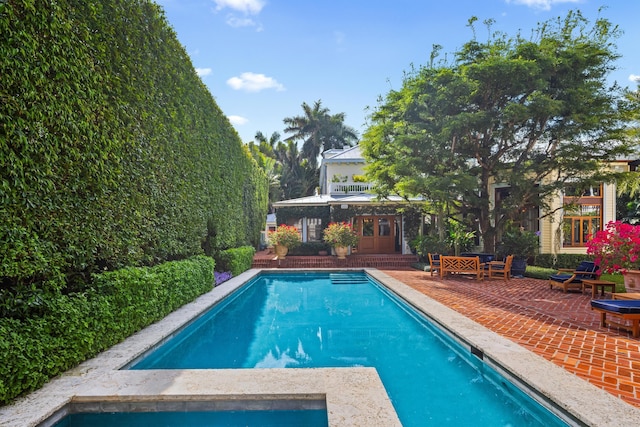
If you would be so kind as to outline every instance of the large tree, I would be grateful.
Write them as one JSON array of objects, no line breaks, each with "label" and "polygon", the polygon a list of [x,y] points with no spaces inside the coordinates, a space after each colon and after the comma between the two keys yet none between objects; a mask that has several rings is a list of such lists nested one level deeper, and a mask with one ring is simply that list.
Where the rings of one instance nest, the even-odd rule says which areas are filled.
[{"label": "large tree", "polygon": [[303,141],[301,153],[309,162],[312,167],[317,168],[319,155],[322,151],[334,148],[341,148],[345,146],[352,146],[358,139],[358,134],[353,128],[344,124],[345,113],[330,114],[329,109],[322,106],[322,101],[318,100],[311,107],[306,103],[302,103],[303,115],[299,116],[288,117],[282,120],[286,126],[285,133],[292,134],[284,141]]},{"label": "large tree", "polygon": [[[545,207],[547,201],[561,189],[567,181],[589,184],[612,179],[605,162],[629,151],[629,144],[624,141],[622,89],[615,84],[609,86],[606,80],[617,58],[614,42],[620,31],[605,19],[599,19],[592,25],[578,12],[570,12],[567,16],[540,24],[530,40],[518,35],[511,37],[501,33],[492,33],[484,43],[474,38],[456,52],[449,62],[437,60],[439,47],[435,46],[430,63],[406,74],[402,88],[387,95],[372,114],[372,124],[365,134],[361,146],[369,162],[368,173],[376,181],[380,194],[397,193],[408,196],[421,195],[440,209],[457,214],[478,226],[486,251],[494,251],[497,231],[507,219],[517,219],[518,214],[533,206]],[[511,187],[498,206],[491,205],[489,196],[495,183]],[[471,18],[469,24],[472,29],[476,19]]]}]

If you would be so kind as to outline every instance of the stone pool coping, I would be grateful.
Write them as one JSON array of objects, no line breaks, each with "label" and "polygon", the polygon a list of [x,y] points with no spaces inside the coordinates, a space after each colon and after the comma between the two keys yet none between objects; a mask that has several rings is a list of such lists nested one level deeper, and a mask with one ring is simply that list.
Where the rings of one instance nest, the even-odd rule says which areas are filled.
[{"label": "stone pool coping", "polygon": [[[180,328],[262,271],[253,269],[228,281],[108,350],[55,378],[40,389],[20,399],[12,405],[0,408],[0,425],[9,427],[47,425],[74,408],[89,411],[150,411],[170,408],[195,410],[237,408],[269,409],[273,408],[306,409],[326,408],[330,426],[401,426],[375,368],[256,369],[224,370],[156,370],[132,371],[120,369],[161,341],[170,337]],[[518,385],[571,425],[607,426],[634,425],[640,417],[640,410],[630,405],[482,326],[376,269],[363,269],[372,277],[427,316],[464,347]]]}]

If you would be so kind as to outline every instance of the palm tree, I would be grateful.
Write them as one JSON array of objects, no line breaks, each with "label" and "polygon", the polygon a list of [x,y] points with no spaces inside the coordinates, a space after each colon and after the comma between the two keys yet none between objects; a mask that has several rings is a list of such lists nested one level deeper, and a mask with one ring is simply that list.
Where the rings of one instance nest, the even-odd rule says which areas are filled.
[{"label": "palm tree", "polygon": [[255,136],[255,142],[253,141],[248,144],[249,151],[258,165],[265,173],[267,177],[269,188],[269,212],[273,211],[273,203],[280,200],[282,196],[281,175],[283,167],[277,156],[276,149],[276,144],[280,143],[280,134],[274,131],[268,140],[263,133],[258,131]]},{"label": "palm tree", "polygon": [[285,143],[279,142],[275,150],[278,162],[282,163],[282,172],[280,181],[284,199],[289,199],[312,195],[317,185],[318,180],[317,169],[311,166],[309,162],[298,149],[297,145],[292,140]]},{"label": "palm tree", "polygon": [[286,126],[285,133],[293,133],[284,141],[295,141],[302,140],[303,143],[301,152],[313,168],[318,168],[318,157],[322,151],[333,148],[341,148],[345,146],[352,146],[357,141],[358,137],[357,132],[351,127],[344,124],[345,114],[341,113],[331,115],[328,108],[322,106],[321,100],[317,100],[311,108],[307,103],[302,103],[303,115],[285,118],[283,121]]}]

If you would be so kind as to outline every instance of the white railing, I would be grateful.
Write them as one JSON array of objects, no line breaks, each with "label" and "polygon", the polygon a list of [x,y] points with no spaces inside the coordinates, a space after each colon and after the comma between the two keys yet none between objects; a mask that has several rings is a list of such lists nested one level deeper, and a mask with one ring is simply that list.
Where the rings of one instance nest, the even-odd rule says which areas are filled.
[{"label": "white railing", "polygon": [[371,191],[373,187],[373,183],[330,183],[329,188],[329,194],[354,194],[365,193]]}]

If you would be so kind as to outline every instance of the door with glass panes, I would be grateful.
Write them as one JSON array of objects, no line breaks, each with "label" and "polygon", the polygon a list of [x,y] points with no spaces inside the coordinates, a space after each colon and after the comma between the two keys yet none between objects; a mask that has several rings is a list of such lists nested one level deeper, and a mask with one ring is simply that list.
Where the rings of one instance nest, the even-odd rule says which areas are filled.
[{"label": "door with glass panes", "polygon": [[363,216],[355,218],[355,228],[358,232],[360,236],[357,253],[362,254],[373,254],[396,253],[397,249],[396,238],[399,234],[397,230],[399,223],[394,216]]}]

